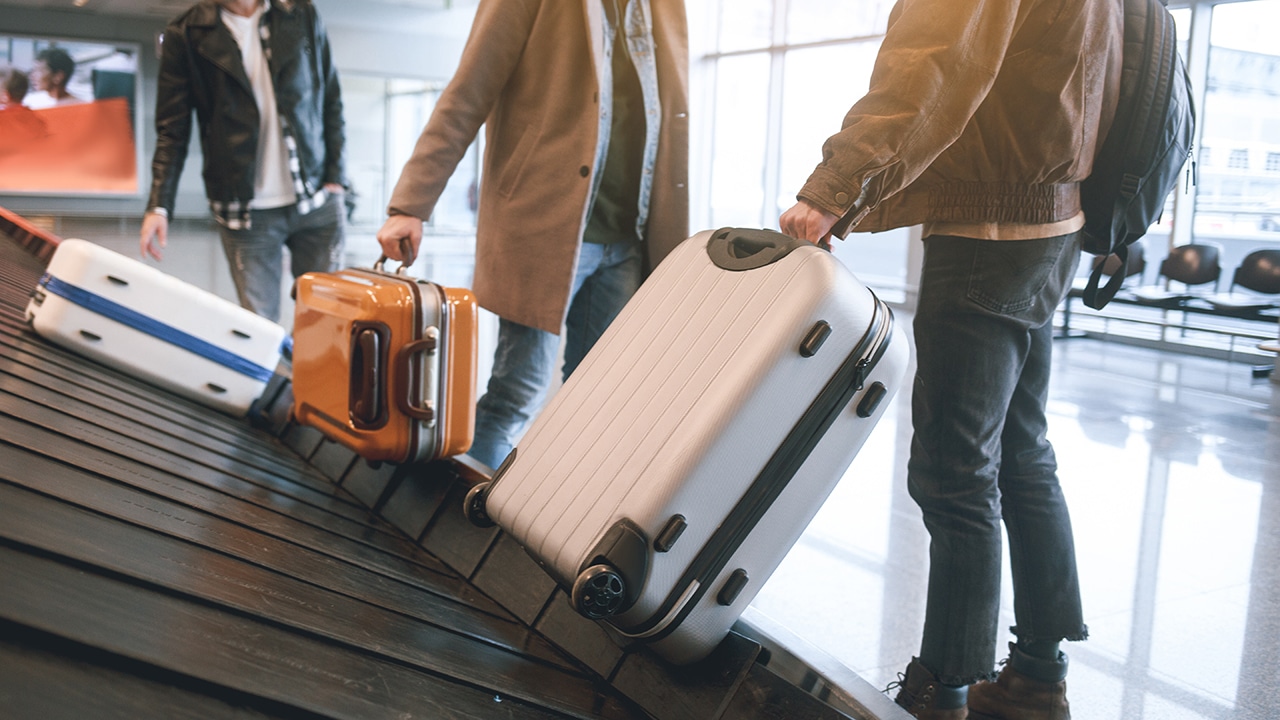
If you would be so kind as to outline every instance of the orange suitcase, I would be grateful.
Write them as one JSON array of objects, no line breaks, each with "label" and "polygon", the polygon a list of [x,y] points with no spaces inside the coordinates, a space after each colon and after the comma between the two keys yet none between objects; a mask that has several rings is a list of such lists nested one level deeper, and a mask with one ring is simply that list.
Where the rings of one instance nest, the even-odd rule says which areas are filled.
[{"label": "orange suitcase", "polygon": [[371,461],[416,462],[457,455],[468,451],[473,437],[476,387],[477,303],[470,290],[445,287],[406,275],[404,265],[396,272],[383,271],[384,257],[370,270],[353,268],[330,273],[306,273],[296,282],[293,363],[294,414],[297,421],[313,428]]}]

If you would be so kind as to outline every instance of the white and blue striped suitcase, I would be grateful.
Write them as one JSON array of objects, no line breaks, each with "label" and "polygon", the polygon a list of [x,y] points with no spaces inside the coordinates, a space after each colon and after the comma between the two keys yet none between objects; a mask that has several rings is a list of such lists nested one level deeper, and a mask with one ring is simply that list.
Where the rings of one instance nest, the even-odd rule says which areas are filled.
[{"label": "white and blue striped suitcase", "polygon": [[705,657],[721,640],[795,542],[848,468],[900,383],[908,363],[909,347],[889,308],[825,249],[769,231],[726,229],[690,237],[663,261],[540,415],[489,483],[474,487],[466,502],[467,515],[478,524],[495,523],[515,539],[566,589],[575,608],[588,617],[604,620],[629,642],[643,642],[671,662],[682,665]]},{"label": "white and blue striped suitcase", "polygon": [[229,414],[243,417],[271,379],[288,344],[285,328],[238,305],[140,262],[85,240],[69,239],[60,242],[27,308],[26,316],[35,331],[46,339],[143,380]]}]

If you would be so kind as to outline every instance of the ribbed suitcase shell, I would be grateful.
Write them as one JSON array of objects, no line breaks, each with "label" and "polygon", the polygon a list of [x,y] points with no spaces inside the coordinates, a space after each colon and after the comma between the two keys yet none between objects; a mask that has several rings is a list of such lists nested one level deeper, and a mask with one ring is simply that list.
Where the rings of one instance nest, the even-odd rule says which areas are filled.
[{"label": "ribbed suitcase shell", "polygon": [[167,274],[155,268],[85,240],[69,239],[60,242],[27,309],[27,317],[38,334],[60,345],[176,393],[235,416],[243,416],[262,393],[278,365],[286,337],[285,328],[231,302]]},{"label": "ribbed suitcase shell", "polygon": [[[646,642],[673,663],[689,663],[706,655],[719,642],[796,540],[850,464],[900,382],[908,361],[909,347],[887,308],[826,250],[796,240],[778,261],[754,269],[730,271],[709,260],[710,231],[685,240],[656,270],[541,414],[491,483],[474,493],[467,512],[498,524],[525,547],[577,599],[589,567],[644,550],[648,565],[638,598],[607,621],[624,635]],[[778,450],[819,396],[837,390],[836,373],[857,367],[859,358],[866,361],[844,393],[852,399],[823,411],[835,419],[813,448],[791,480],[749,490],[766,465],[786,460]],[[726,518],[750,515],[743,496],[753,497],[759,519],[753,526],[731,528]],[[764,232],[724,230],[713,233],[721,241],[746,236],[744,254]],[[831,332],[810,358],[800,350],[819,333],[823,322]]]},{"label": "ribbed suitcase shell", "polygon": [[[294,414],[298,422],[312,426],[371,461],[418,462],[467,452],[473,439],[477,346],[477,303],[471,290],[445,287],[398,272],[383,271],[381,261],[371,270],[354,268],[331,273],[306,273],[296,282],[293,367]],[[361,337],[378,345],[361,345]]]}]

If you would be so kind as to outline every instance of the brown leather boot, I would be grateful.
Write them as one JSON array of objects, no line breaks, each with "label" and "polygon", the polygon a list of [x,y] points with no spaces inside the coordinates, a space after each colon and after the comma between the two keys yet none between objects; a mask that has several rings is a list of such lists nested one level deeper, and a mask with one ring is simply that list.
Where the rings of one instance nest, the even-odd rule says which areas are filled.
[{"label": "brown leather boot", "polygon": [[969,720],[1070,720],[1070,712],[1066,694],[1067,656],[1061,652],[1057,661],[1032,657],[1020,651],[1014,643],[1010,643],[1010,657],[994,682],[977,682],[970,687],[968,702],[970,710]]},{"label": "brown leather boot", "polygon": [[894,701],[919,720],[966,720],[969,716],[965,704],[966,688],[955,688],[942,685],[934,674],[919,662],[918,658],[913,658],[898,686],[899,691]]}]

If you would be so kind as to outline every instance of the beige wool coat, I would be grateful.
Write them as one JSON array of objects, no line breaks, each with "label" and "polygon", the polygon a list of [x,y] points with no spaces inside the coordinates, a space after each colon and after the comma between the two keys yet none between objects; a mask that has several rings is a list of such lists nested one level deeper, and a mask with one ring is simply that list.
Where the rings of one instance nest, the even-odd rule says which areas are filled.
[{"label": "beige wool coat", "polygon": [[[483,123],[487,134],[480,182],[474,291],[482,306],[508,320],[559,334],[567,309],[593,182],[600,112],[600,78],[605,59],[601,0],[481,0],[457,72],[442,94],[392,194],[388,212],[428,218],[447,182]],[[651,268],[688,235],[688,65],[687,22],[683,0],[650,0],[661,107],[661,126],[647,230],[648,261]]]}]

